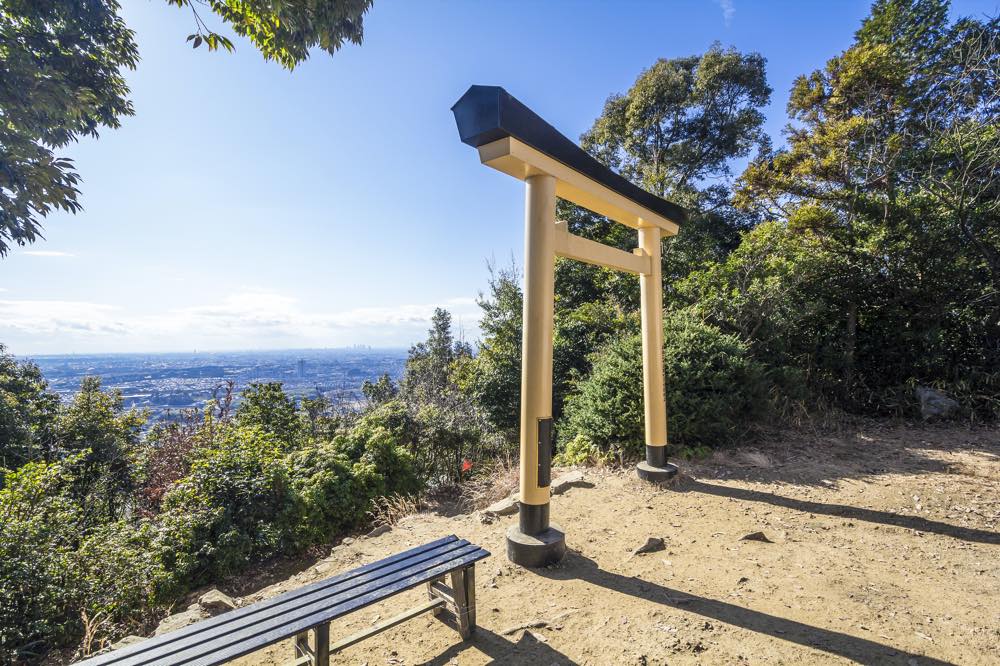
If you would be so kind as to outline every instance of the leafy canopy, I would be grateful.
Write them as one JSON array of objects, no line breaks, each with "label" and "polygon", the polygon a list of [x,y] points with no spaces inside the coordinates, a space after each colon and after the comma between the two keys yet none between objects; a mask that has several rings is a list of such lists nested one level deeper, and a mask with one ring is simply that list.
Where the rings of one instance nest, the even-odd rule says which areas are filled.
[{"label": "leafy canopy", "polygon": [[[0,258],[15,245],[25,246],[42,238],[41,219],[56,210],[79,212],[79,176],[71,160],[55,152],[84,136],[97,137],[100,128],[119,128],[122,118],[135,114],[123,71],[137,67],[139,56],[133,33],[120,17],[121,7],[117,0],[4,0],[0,5]],[[307,58],[313,46],[333,54],[347,41],[360,44],[363,36],[362,18],[373,0],[166,0],[169,4],[192,10],[197,31],[188,38],[195,48],[203,43],[210,49],[234,50],[232,41],[209,28],[197,10],[204,6],[256,46],[267,60],[273,60],[290,70]]]},{"label": "leafy canopy", "polygon": [[197,12],[198,4],[207,7],[225,21],[238,34],[250,40],[261,52],[267,60],[274,60],[290,70],[307,59],[311,48],[316,47],[332,55],[347,41],[360,45],[363,38],[363,16],[372,6],[373,0],[166,0],[169,4],[192,11],[198,30],[187,38],[196,49],[203,43],[211,50],[222,48],[233,50],[232,42],[209,28]]},{"label": "leafy canopy", "polygon": [[692,191],[707,178],[730,175],[729,160],[735,157],[746,157],[755,147],[768,144],[762,128],[764,117],[759,108],[768,103],[771,91],[766,81],[764,58],[758,53],[744,54],[715,44],[703,55],[672,59],[661,59],[641,74],[627,94],[611,96],[591,130],[582,136],[582,146],[603,162],[645,189],[661,196],[681,196]]}]

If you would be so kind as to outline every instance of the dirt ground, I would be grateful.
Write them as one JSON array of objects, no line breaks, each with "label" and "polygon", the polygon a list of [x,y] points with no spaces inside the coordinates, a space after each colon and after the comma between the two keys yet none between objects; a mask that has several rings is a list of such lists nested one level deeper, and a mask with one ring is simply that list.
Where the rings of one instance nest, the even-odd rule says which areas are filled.
[{"label": "dirt ground", "polygon": [[[865,423],[844,428],[836,434],[792,434],[765,446],[721,454],[704,464],[683,464],[683,477],[670,488],[649,487],[621,471],[586,469],[591,487],[576,487],[552,500],[552,517],[566,529],[570,553],[560,565],[537,571],[514,567],[506,559],[504,534],[516,515],[485,524],[478,513],[452,517],[427,512],[405,518],[390,533],[342,546],[292,577],[242,598],[249,603],[452,533],[481,545],[494,554],[477,567],[478,631],[464,644],[449,625],[425,615],[351,648],[333,658],[337,664],[820,664],[850,663],[929,664],[1000,664],[1000,431]],[[353,615],[332,627],[335,640],[424,600],[422,588]],[[243,659],[240,664],[287,663],[293,648],[285,643]],[[663,537],[664,551],[630,556],[649,537]],[[740,539],[760,530],[771,542]]]}]

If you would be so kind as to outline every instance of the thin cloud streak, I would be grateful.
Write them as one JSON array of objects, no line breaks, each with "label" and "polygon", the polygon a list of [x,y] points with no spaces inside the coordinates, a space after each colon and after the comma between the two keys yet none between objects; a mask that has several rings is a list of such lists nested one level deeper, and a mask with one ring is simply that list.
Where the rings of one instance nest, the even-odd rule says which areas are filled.
[{"label": "thin cloud streak", "polygon": [[723,14],[724,23],[727,28],[731,26],[735,13],[735,8],[733,0],[716,0],[716,2],[722,10]]},{"label": "thin cloud streak", "polygon": [[443,307],[452,313],[456,326],[467,335],[478,334],[479,309],[474,298],[452,298],[438,304],[407,304],[391,307],[367,307],[335,312],[312,311],[303,308],[295,297],[268,291],[245,291],[225,297],[221,302],[171,310],[161,314],[138,315],[108,304],[78,301],[48,300],[0,300],[0,336],[15,333],[32,338],[70,336],[79,345],[111,351],[132,349],[165,350],[176,349],[181,340],[184,348],[207,347],[218,349],[277,346],[336,346],[361,342],[377,346],[393,346],[411,343],[424,336],[435,307]]},{"label": "thin cloud streak", "polygon": [[39,257],[73,257],[77,255],[72,253],[60,251],[38,250],[27,250],[20,253],[24,255]]}]

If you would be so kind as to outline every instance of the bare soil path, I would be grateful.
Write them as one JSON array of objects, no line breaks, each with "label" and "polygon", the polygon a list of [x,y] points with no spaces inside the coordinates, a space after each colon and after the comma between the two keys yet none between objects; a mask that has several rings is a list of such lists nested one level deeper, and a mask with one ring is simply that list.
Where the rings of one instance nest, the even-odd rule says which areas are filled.
[{"label": "bare soil path", "polygon": [[[570,553],[560,565],[535,572],[510,565],[505,556],[504,533],[516,516],[485,523],[478,514],[447,517],[429,512],[408,517],[389,533],[335,548],[330,555],[289,579],[243,597],[248,603],[451,533],[483,545],[494,554],[478,567],[478,633],[464,644],[455,631],[431,617],[421,617],[344,652],[333,659],[337,664],[837,664],[854,662],[900,664],[1000,664],[1000,433],[996,430],[859,423],[833,434],[789,434],[764,447],[720,454],[707,463],[684,465],[684,477],[670,489],[651,488],[624,472],[586,470],[593,487],[575,488],[553,499],[552,518],[566,527]],[[372,607],[333,626],[333,636],[349,634],[424,598],[417,589],[383,607]],[[241,664],[286,663],[293,648],[283,644],[244,659]],[[649,537],[663,537],[664,551],[630,556]],[[761,531],[770,542],[741,539]]]}]

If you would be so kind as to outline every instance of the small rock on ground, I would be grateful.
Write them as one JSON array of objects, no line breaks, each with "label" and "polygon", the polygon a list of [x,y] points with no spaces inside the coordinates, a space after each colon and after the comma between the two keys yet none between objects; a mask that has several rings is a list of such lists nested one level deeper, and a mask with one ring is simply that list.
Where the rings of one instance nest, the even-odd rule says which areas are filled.
[{"label": "small rock on ground", "polygon": [[166,617],[158,625],[154,633],[155,637],[161,635],[177,630],[194,623],[207,618],[208,614],[198,608],[197,610],[187,610],[183,612]]},{"label": "small rock on ground", "polygon": [[198,602],[198,606],[211,613],[225,612],[234,609],[238,606],[233,598],[216,589],[212,589],[199,597]]},{"label": "small rock on ground", "polygon": [[144,637],[136,635],[128,635],[113,644],[110,648],[110,650],[116,650],[133,645],[146,640]]},{"label": "small rock on ground", "polygon": [[761,531],[757,531],[744,536],[739,540],[743,540],[756,541],[766,543],[774,543]]},{"label": "small rock on ground", "polygon": [[513,515],[518,512],[519,502],[515,497],[508,497],[492,504],[485,511],[485,513],[501,516]]},{"label": "small rock on ground", "polygon": [[366,534],[366,538],[373,538],[382,535],[392,530],[391,526],[384,524],[376,527]]},{"label": "small rock on ground", "polygon": [[655,552],[664,550],[665,548],[664,539],[657,537],[649,537],[644,545],[641,546],[632,551],[631,556],[634,556],[642,554]]},{"label": "small rock on ground", "polygon": [[915,390],[915,395],[920,403],[921,416],[925,420],[929,420],[935,418],[940,418],[945,419],[951,416],[958,410],[960,405],[957,401],[943,393],[931,388],[922,386],[918,386]]},{"label": "small rock on ground", "polygon": [[562,475],[553,481],[550,486],[550,491],[552,495],[559,495],[567,491],[572,487],[576,487],[588,485],[582,471],[576,470]]}]

